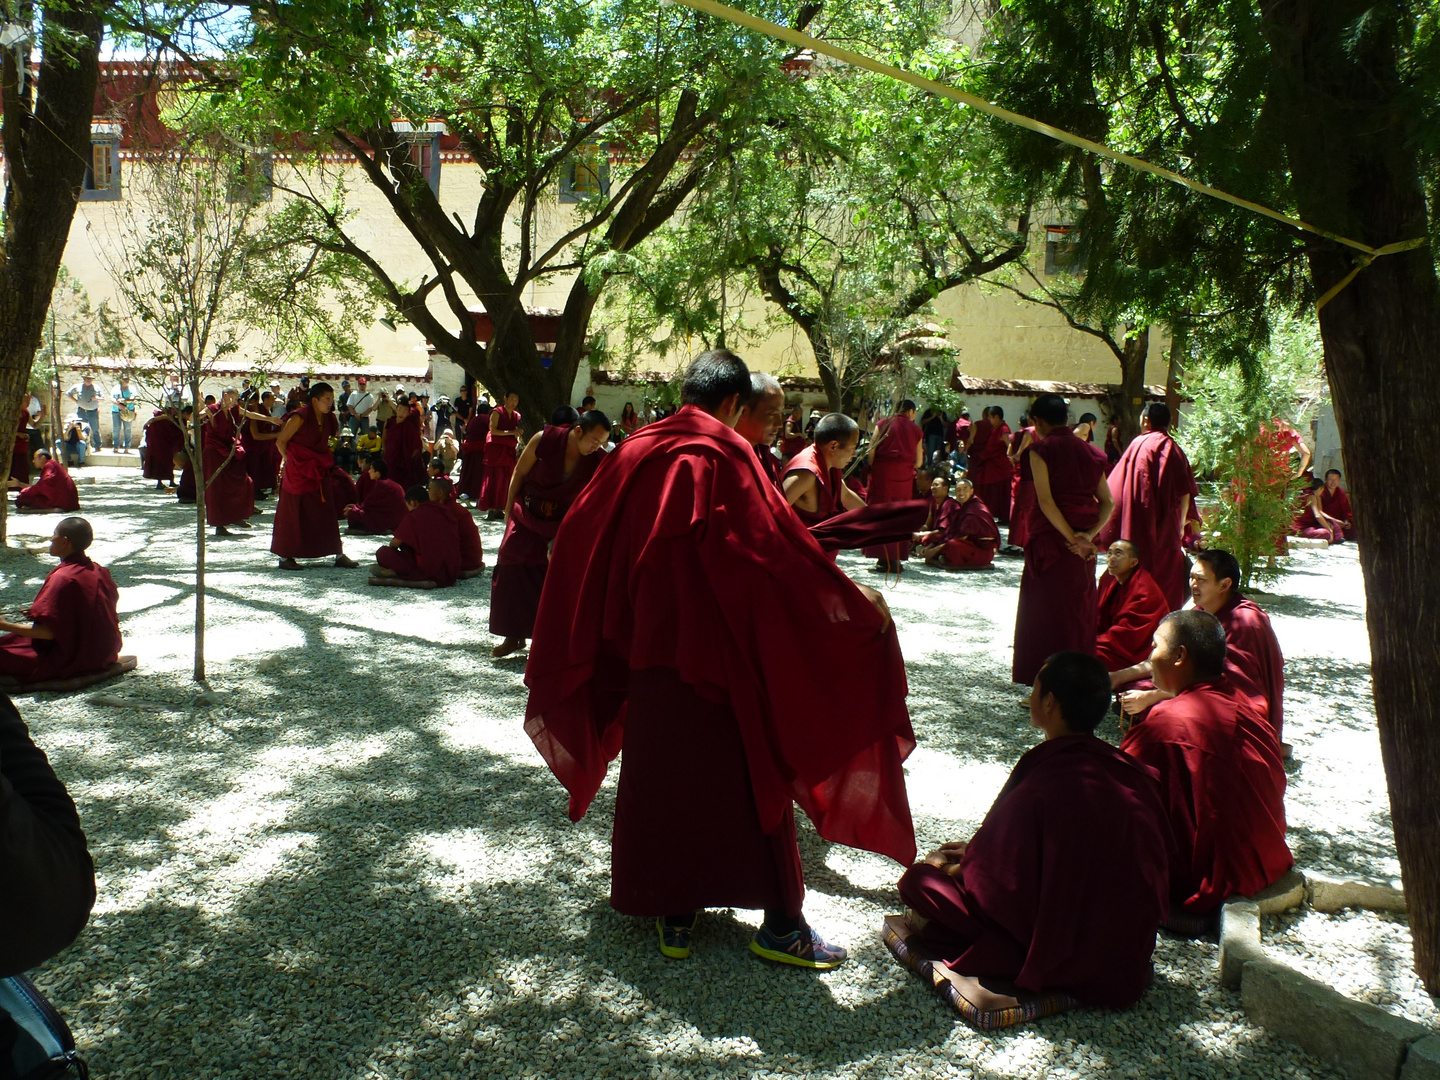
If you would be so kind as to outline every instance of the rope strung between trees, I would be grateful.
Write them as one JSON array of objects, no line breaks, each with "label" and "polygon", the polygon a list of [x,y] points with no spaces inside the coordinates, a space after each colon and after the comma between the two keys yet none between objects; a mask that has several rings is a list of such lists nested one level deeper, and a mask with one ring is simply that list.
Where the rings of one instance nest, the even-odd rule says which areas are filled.
[{"label": "rope strung between trees", "polygon": [[1065,130],[996,105],[977,96],[861,54],[835,46],[804,33],[749,14],[713,0],[671,0],[692,9],[855,66],[914,86],[926,92],[957,102],[1006,122],[1140,171],[1152,174],[1202,194],[1257,213],[1293,228],[1331,240],[1360,252],[1352,271],[1317,301],[1317,312],[1378,257],[1417,249],[1428,244],[1427,236],[1391,243],[1377,248],[1324,229],[1261,204],[1250,201]]}]

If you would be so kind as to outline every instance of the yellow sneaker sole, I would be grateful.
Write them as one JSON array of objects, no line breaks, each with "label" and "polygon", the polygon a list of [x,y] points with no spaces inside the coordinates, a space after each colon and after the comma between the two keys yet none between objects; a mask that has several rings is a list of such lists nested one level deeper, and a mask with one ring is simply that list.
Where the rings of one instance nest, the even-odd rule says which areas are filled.
[{"label": "yellow sneaker sole", "polygon": [[690,955],[690,948],[685,948],[670,946],[665,943],[664,926],[664,918],[656,918],[656,928],[660,943],[660,950],[665,957],[676,959],[687,959]]},{"label": "yellow sneaker sole", "polygon": [[753,938],[749,944],[750,951],[761,958],[775,962],[815,970],[833,970],[844,964],[845,960],[826,962],[819,962],[811,960],[806,960],[789,953],[763,948]]}]

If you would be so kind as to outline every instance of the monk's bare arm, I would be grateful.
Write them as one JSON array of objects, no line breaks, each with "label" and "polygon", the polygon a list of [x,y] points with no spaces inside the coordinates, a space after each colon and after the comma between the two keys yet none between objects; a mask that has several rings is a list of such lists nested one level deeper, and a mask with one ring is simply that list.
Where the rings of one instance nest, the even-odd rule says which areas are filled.
[{"label": "monk's bare arm", "polygon": [[1149,678],[1151,674],[1151,666],[1148,660],[1112,673],[1110,677],[1112,689],[1118,689],[1119,687],[1143,678]]},{"label": "monk's bare arm", "polygon": [[543,432],[537,432],[526,445],[512,473],[507,495],[504,517],[504,530],[508,530],[513,507],[518,497],[521,486],[537,461],[538,448]]},{"label": "monk's bare arm", "polygon": [[0,632],[7,633],[26,638],[41,640],[54,640],[54,634],[52,630],[42,624],[27,625],[14,623],[4,620],[0,620]]},{"label": "monk's bare arm", "polygon": [[923,438],[916,446],[914,466],[917,470],[923,466],[925,459],[925,450]]},{"label": "monk's bare arm", "polygon": [[1010,455],[1010,459],[1013,464],[1018,466],[1020,458],[1024,452],[1032,443],[1032,433],[1027,432],[1023,437],[1014,454]]},{"label": "monk's bare arm", "polygon": [[249,423],[250,431],[252,438],[258,441],[274,441],[279,439],[279,432],[264,432],[257,426],[258,420],[252,417]]},{"label": "monk's bare arm", "polygon": [[276,439],[278,451],[283,459],[286,453],[288,443],[299,430],[302,422],[300,416],[292,416],[285,424]]},{"label": "monk's bare arm", "polygon": [[[861,508],[867,505],[865,501],[846,484],[842,481],[840,494],[842,507],[848,510]],[[809,475],[813,478],[813,474],[805,474]]]},{"label": "monk's bare arm", "polygon": [[[805,470],[797,470],[786,475],[783,482],[783,492],[787,501],[792,507],[799,505],[802,509],[813,510],[817,506],[814,494],[816,479],[813,473]],[[808,505],[804,502],[808,498]]]}]

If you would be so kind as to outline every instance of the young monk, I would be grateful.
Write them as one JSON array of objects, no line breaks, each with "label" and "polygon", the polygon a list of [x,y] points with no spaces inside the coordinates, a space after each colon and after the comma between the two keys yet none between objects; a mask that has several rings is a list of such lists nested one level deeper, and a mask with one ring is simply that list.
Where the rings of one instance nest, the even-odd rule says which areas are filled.
[{"label": "young monk", "polygon": [[513,472],[504,533],[492,578],[489,630],[504,639],[490,651],[493,658],[501,658],[521,649],[532,636],[554,541],[564,517],[607,455],[600,453],[612,426],[605,413],[593,408],[577,418],[575,410],[562,406],[551,419],[555,422],[530,439]]},{"label": "young monk", "polygon": [[461,470],[457,497],[467,498],[473,503],[478,502],[484,479],[484,456],[485,444],[488,434],[491,411],[488,402],[476,407],[475,414],[466,421],[460,449]]},{"label": "young monk", "polygon": [[854,458],[861,433],[854,420],[842,413],[830,413],[816,424],[813,441],[783,467],[783,496],[806,527],[816,525],[845,510],[856,509],[867,505],[847,484],[843,477],[844,470]]},{"label": "young monk", "polygon": [[422,459],[423,443],[421,431],[422,416],[419,405],[402,399],[395,402],[396,413],[387,420],[383,432],[383,455],[388,467],[388,475],[404,488],[425,481],[425,471]]},{"label": "young monk", "polygon": [[1148,658],[1156,627],[1170,610],[1169,602],[1152,577],[1140,563],[1136,546],[1126,539],[1118,539],[1109,546],[1106,557],[1107,567],[1100,580],[1098,603],[1095,654],[1110,672],[1141,663]]},{"label": "young monk", "polygon": [[1011,517],[1007,543],[1009,547],[1023,549],[1028,539],[1028,524],[1031,507],[1035,504],[1033,474],[1030,463],[1029,454],[1035,438],[1034,428],[1028,424],[1028,415],[1022,414],[1020,418],[1020,430],[1011,435],[1009,457],[1013,469]]},{"label": "young monk", "polygon": [[394,538],[376,553],[377,575],[421,581],[432,581],[441,586],[454,585],[461,567],[461,544],[459,528],[443,505],[449,498],[448,482],[433,481],[427,486],[415,485],[405,493],[409,512],[397,527]]},{"label": "young monk", "polygon": [[964,478],[955,483],[955,501],[958,507],[942,531],[931,537],[921,552],[927,564],[953,570],[982,569],[991,565],[1000,542],[999,530],[987,506],[974,495],[974,486]]},{"label": "young monk", "polygon": [[[764,923],[750,947],[768,960],[813,968],[834,968],[847,956],[806,925],[792,802],[799,800],[823,838],[884,853],[908,866],[915,849],[901,762],[914,744],[904,700],[903,661],[880,594],[855,585],[822,553],[759,467],[752,446],[733,431],[741,401],[751,394],[750,371],[734,353],[717,349],[699,356],[686,370],[677,414],[641,428],[617,447],[566,515],[554,544],[527,670],[527,733],[571,795],[570,817],[581,818],[605,779],[609,761],[621,752],[613,838],[611,905],[622,913],[654,919],[662,953],[676,959],[688,957],[697,911],[711,906],[764,909]],[[805,662],[786,662],[798,642],[805,642]]]},{"label": "young monk", "polygon": [[[1167,697],[1153,707],[1144,722],[1131,726],[1119,749],[1159,772],[1177,856],[1170,875],[1171,898],[1176,911],[1193,916],[1210,916],[1230,895],[1250,895],[1276,882],[1295,862],[1287,846],[1284,801],[1286,778],[1276,741],[1259,708],[1226,680],[1227,637],[1219,620],[1205,610],[1189,609],[1168,614],[1156,631],[1150,662],[1155,684]],[[1176,928],[1201,932],[1205,927],[1172,920]]]},{"label": "young monk", "polygon": [[1342,525],[1342,534],[1344,539],[1353,541],[1356,536],[1355,532],[1353,510],[1347,493],[1341,485],[1342,475],[1338,469],[1331,469],[1326,472],[1324,480],[1324,490],[1321,496],[1321,507],[1325,514]]},{"label": "young monk", "polygon": [[960,506],[951,493],[951,478],[943,473],[933,477],[930,486],[931,500],[925,526],[912,537],[915,553],[924,559],[924,549],[943,543],[943,539],[951,521],[959,512]]},{"label": "young monk", "polygon": [[269,419],[247,411],[239,405],[237,390],[224,389],[219,402],[207,407],[202,439],[202,463],[205,473],[205,510],[207,523],[214,527],[216,537],[231,537],[230,524],[250,528],[249,518],[255,514],[253,483],[246,469],[244,448],[240,445],[240,427],[248,419]]},{"label": "young monk", "polygon": [[1030,696],[1031,724],[1044,733],[1044,742],[1023,755],[972,839],[946,844],[908,871],[898,884],[912,931],[958,975],[1003,979],[1028,993],[1064,992],[1089,1005],[1126,1008],[1137,1003],[1152,979],[1151,959],[1158,927],[1168,913],[1171,846],[1165,802],[1153,772],[1092,734],[1111,703],[1108,675],[1098,660],[1078,652],[1062,652],[1048,658],[1038,674]]},{"label": "young monk", "polygon": [[765,473],[778,488],[782,484],[781,461],[771,450],[777,434],[785,421],[784,392],[778,380],[772,375],[761,372],[751,372],[751,393],[742,406],[735,430],[743,438],[752,445]]},{"label": "young monk", "polygon": [[1294,523],[1294,535],[1310,539],[1323,539],[1329,544],[1344,543],[1344,523],[1326,513],[1323,506],[1323,494],[1326,489],[1325,482],[1317,479],[1311,482],[1309,491],[1303,496],[1304,509]]},{"label": "young monk", "polygon": [[1187,593],[1187,573],[1182,541],[1187,522],[1193,518],[1198,489],[1188,458],[1169,433],[1171,413],[1164,403],[1152,402],[1143,407],[1140,434],[1129,444],[1110,475],[1109,486],[1116,510],[1097,539],[1104,548],[1123,536],[1133,542],[1142,565],[1151,573],[1173,611],[1183,606]]},{"label": "young monk", "polygon": [[370,482],[360,505],[351,504],[344,509],[349,532],[386,535],[392,534],[407,512],[405,493],[401,487],[387,476],[388,467],[381,456],[375,455],[368,463],[366,474]]},{"label": "young monk", "polygon": [[36,451],[32,457],[33,464],[40,474],[36,482],[16,494],[16,509],[35,511],[74,511],[79,509],[78,490],[72,478],[60,463],[53,460],[48,451],[41,449]]},{"label": "young monk", "polygon": [[1104,527],[1113,507],[1105,475],[1105,457],[1100,450],[1074,436],[1068,425],[1068,404],[1060,395],[1046,394],[1036,399],[1029,412],[1037,436],[1030,452],[1036,502],[1030,513],[1027,544],[1017,610],[1012,675],[1014,682],[1030,685],[1046,657],[1058,651],[1094,652],[1096,619],[1095,535]]},{"label": "young monk", "polygon": [[28,610],[29,625],[0,621],[0,673],[26,683],[65,679],[104,671],[116,662],[121,645],[117,611],[118,592],[108,571],[84,555],[94,539],[92,528],[83,517],[66,517],[56,524],[48,552],[62,561],[52,570]]},{"label": "young monk", "polygon": [[242,431],[247,471],[251,478],[257,499],[267,498],[277,487],[280,459],[277,444],[282,424],[270,418],[275,402],[275,394],[267,390],[260,398],[258,413],[265,416],[264,420],[252,415]]},{"label": "young monk", "polygon": [[[871,470],[866,503],[873,506],[914,500],[916,496],[916,473],[924,462],[924,436],[921,428],[915,423],[916,402],[906,399],[901,401],[895,414],[883,420],[877,425],[869,450]],[[874,571],[899,573],[909,554],[909,545],[904,542],[862,547],[863,556],[877,559]]]},{"label": "young monk", "polygon": [[[441,471],[441,475],[431,476],[430,489],[438,486],[443,493],[443,498],[438,504],[456,525],[459,541],[459,571],[463,573],[480,570],[485,567],[482,541],[478,528],[470,511],[459,504],[455,494],[453,484],[449,477],[443,474],[444,461],[433,462]],[[493,607],[493,593],[492,589],[492,611]]]},{"label": "young monk", "polygon": [[997,523],[1008,524],[1011,519],[1011,483],[1012,469],[1007,451],[1011,432],[1004,420],[1004,412],[1000,406],[983,408],[980,421],[972,428],[967,475],[974,485],[978,497],[987,505]]},{"label": "young monk", "polygon": [[488,436],[484,453],[484,473],[479,501],[480,508],[485,509],[490,520],[498,520],[504,516],[513,471],[517,462],[517,446],[521,430],[522,417],[518,410],[519,394],[512,392],[507,394],[501,407],[490,413]]},{"label": "young monk", "polygon": [[[185,442],[183,429],[168,409],[157,409],[143,429],[146,451],[142,473],[143,478],[156,480],[155,492],[167,493],[167,487],[173,491],[175,481],[174,464],[175,455],[184,449]],[[182,423],[189,424],[189,409]]]},{"label": "young monk", "polygon": [[273,526],[271,551],[279,557],[278,567],[289,571],[302,569],[297,560],[333,555],[335,567],[354,568],[360,564],[345,555],[338,525],[340,507],[344,506],[334,490],[331,472],[335,464],[329,441],[339,429],[333,412],[334,390],[327,382],[314,382],[307,391],[307,404],[287,415],[276,443],[283,462],[280,493]]}]

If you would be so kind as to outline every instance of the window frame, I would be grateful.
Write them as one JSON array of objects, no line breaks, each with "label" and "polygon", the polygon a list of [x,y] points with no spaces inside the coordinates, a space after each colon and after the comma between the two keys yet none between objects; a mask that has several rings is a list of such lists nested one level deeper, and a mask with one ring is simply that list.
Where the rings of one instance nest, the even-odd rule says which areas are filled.
[{"label": "window frame", "polygon": [[[80,194],[80,201],[120,201],[123,192],[120,153],[122,132],[120,125],[107,123],[91,123],[90,150]],[[97,186],[95,182],[95,161],[97,152],[103,148],[109,157],[109,175],[105,186]]]}]

